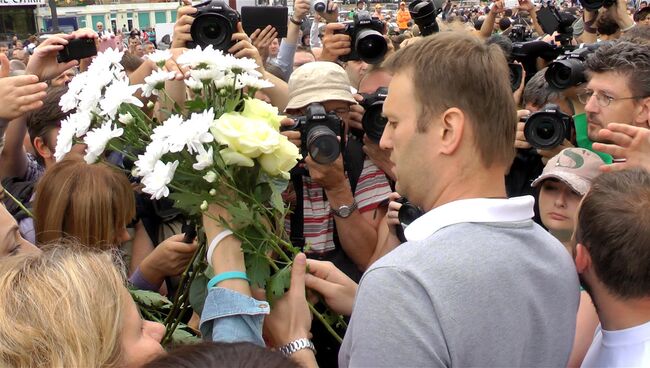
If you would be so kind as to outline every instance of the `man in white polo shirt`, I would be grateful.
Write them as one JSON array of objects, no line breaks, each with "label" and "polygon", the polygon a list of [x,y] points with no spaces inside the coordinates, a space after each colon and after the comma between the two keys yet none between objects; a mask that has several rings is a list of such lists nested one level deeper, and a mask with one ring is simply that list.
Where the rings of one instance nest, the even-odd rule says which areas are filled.
[{"label": "man in white polo shirt", "polygon": [[[497,46],[489,46],[470,35],[446,32],[423,39],[416,47],[403,48],[386,65],[394,73],[383,111],[389,121],[379,145],[390,150],[397,178],[397,191],[427,212],[405,230],[407,241],[371,265],[360,281],[349,326],[339,354],[339,367],[505,367],[566,366],[573,342],[579,295],[578,279],[570,256],[556,239],[533,222],[533,197],[506,198],[504,175],[514,156],[516,110],[509,90],[507,62]],[[318,288],[333,283],[334,273],[321,273],[322,264],[310,262],[307,286]],[[321,288],[320,292],[329,302],[334,294]],[[314,277],[323,277],[322,282],[314,282]]]}]

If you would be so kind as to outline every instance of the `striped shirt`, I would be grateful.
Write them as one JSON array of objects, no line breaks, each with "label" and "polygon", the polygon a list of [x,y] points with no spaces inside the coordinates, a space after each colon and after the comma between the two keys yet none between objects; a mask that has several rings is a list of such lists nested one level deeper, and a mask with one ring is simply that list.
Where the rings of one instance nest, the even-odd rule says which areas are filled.
[{"label": "striped shirt", "polygon": [[[303,203],[304,225],[303,235],[305,239],[305,251],[319,253],[327,252],[335,249],[334,236],[334,216],[331,212],[330,202],[324,199],[324,189],[318,184],[312,181],[311,177],[303,176]],[[371,211],[377,208],[380,203],[387,198],[391,191],[390,185],[385,175],[370,159],[366,158],[359,178],[354,196],[360,213]],[[286,223],[287,230],[290,234],[290,220],[288,215]]]}]

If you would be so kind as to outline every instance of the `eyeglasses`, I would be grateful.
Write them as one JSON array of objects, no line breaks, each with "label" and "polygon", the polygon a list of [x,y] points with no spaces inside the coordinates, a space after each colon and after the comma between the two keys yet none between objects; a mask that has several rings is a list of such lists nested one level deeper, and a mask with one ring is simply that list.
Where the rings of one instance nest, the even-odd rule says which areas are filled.
[{"label": "eyeglasses", "polygon": [[577,96],[579,100],[582,104],[587,104],[591,97],[595,95],[597,103],[601,107],[605,107],[609,106],[612,101],[616,101],[623,100],[644,98],[648,96],[636,96],[628,97],[616,98],[603,94],[599,92],[595,92],[590,90],[586,90],[585,92]]}]

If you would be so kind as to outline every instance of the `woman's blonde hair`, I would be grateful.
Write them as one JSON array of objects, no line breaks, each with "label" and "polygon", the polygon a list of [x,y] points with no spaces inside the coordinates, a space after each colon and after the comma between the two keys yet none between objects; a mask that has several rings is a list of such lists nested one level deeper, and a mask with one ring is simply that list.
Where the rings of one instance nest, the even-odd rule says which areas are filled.
[{"label": "woman's blonde hair", "polygon": [[5,258],[0,264],[0,367],[116,367],[120,364],[122,347],[121,343],[122,309],[126,301],[123,276],[114,265],[111,253],[77,245],[58,245],[46,247],[45,252]]},{"label": "woman's blonde hair", "polygon": [[88,246],[99,247],[115,247],[117,236],[135,216],[135,204],[134,193],[128,180],[123,173],[104,164],[89,165],[76,159],[67,159],[58,163],[46,172],[37,185],[34,207],[36,238],[38,244],[43,244],[67,238],[73,238]]}]

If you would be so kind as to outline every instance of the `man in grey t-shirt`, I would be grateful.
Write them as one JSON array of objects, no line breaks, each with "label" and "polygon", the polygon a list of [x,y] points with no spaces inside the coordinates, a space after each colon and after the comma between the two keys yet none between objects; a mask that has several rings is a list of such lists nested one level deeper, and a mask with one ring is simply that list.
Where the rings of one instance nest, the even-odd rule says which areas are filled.
[{"label": "man in grey t-shirt", "polygon": [[[506,198],[504,175],[513,158],[516,117],[515,107],[508,85],[508,70],[506,61],[498,47],[486,45],[472,36],[448,32],[426,38],[398,52],[387,64],[394,74],[383,110],[389,121],[379,145],[390,150],[397,177],[397,191],[428,212],[405,229],[407,241],[369,267],[360,282],[349,326],[339,356],[339,367],[472,367],[566,366],[572,347],[579,296],[579,283],[572,260],[559,242],[533,222],[533,197]],[[336,297],[324,284],[336,284],[332,273],[321,273],[318,264],[312,264],[309,271],[324,279],[314,283],[313,276],[306,279],[307,286],[316,287],[329,302]]]}]

